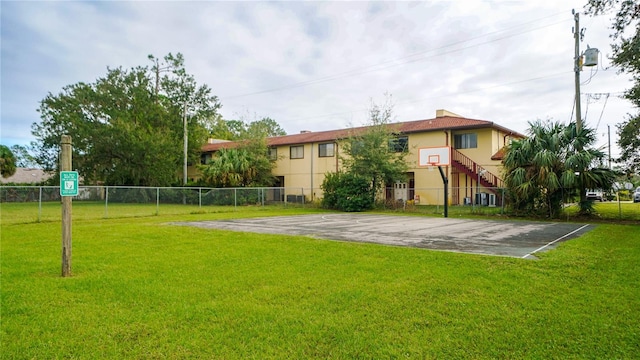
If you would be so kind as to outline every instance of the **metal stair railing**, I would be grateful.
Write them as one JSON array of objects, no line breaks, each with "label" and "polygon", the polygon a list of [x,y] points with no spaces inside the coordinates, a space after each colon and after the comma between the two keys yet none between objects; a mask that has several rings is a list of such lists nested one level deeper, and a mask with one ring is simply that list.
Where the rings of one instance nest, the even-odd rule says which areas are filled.
[{"label": "metal stair railing", "polygon": [[464,173],[477,179],[480,172],[484,170],[485,172],[480,175],[480,184],[485,187],[490,188],[495,188],[502,187],[502,179],[489,171],[462,153],[455,149],[452,149],[452,165]]}]

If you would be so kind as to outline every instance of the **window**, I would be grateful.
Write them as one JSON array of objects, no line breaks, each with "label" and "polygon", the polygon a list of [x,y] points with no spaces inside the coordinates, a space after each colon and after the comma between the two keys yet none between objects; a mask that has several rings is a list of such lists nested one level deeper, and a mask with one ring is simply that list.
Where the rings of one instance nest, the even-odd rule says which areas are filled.
[{"label": "window", "polygon": [[454,135],[454,146],[456,149],[477,148],[477,134],[473,133],[470,133],[466,134],[462,134]]},{"label": "window", "polygon": [[408,136],[398,136],[394,138],[389,140],[389,150],[395,152],[404,152],[408,151]]},{"label": "window", "polygon": [[275,147],[269,147],[268,150],[268,155],[270,160],[277,160],[277,148]]},{"label": "window", "polygon": [[204,153],[206,154],[201,154],[200,163],[205,165],[209,163],[212,157],[211,153]]},{"label": "window", "polygon": [[335,144],[333,143],[328,143],[324,144],[320,144],[318,145],[318,149],[319,157],[332,157],[334,156],[335,148]]},{"label": "window", "polygon": [[304,146],[302,145],[298,145],[300,146],[291,146],[290,149],[290,158],[293,159],[300,159],[304,157]]}]

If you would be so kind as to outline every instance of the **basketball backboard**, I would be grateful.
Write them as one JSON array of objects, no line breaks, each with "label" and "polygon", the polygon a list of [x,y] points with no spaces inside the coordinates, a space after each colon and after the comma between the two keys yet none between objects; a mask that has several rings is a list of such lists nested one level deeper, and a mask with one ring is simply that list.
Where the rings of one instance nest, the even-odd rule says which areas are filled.
[{"label": "basketball backboard", "polygon": [[451,151],[449,146],[443,146],[441,147],[427,147],[419,149],[418,166],[422,167],[439,166],[446,166],[450,165],[450,155]]}]

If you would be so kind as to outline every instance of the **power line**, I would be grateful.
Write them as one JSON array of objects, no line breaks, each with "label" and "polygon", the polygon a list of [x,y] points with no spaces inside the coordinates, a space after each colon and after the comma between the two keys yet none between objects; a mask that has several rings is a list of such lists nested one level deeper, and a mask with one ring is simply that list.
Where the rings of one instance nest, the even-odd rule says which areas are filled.
[{"label": "power line", "polygon": [[[481,88],[464,91],[460,91],[453,93],[442,95],[423,98],[416,100],[404,101],[396,103],[395,105],[402,105],[416,103],[445,97],[456,96],[461,94],[465,94],[477,92],[504,86],[539,80],[544,79],[565,75],[568,73],[572,73],[572,71],[566,71],[558,73],[511,82],[499,84]],[[348,111],[314,116],[301,118],[297,118],[297,120],[306,120],[329,117],[348,114],[354,113],[365,112],[369,111],[369,109],[358,109],[356,110]]]},{"label": "power line", "polygon": [[[619,92],[615,93],[580,93],[587,96],[587,106],[585,114],[585,121],[586,123],[589,105],[592,101],[597,101],[604,97],[605,97],[605,101],[595,127],[596,132],[602,119],[604,111],[606,107],[608,100],[609,96],[618,96],[624,94],[623,92]],[[572,116],[573,118],[573,111]]]},{"label": "power line", "polygon": [[[448,48],[457,45],[498,33],[502,33],[514,28],[522,27],[529,24],[538,22],[545,19],[557,16],[562,13],[557,13],[508,28],[491,32],[450,44],[416,53],[403,57],[368,66],[364,68],[341,73],[279,87],[255,92],[224,97],[223,99],[226,100],[260,94],[280,91],[313,85],[320,83],[382,70],[390,68],[427,60],[432,58],[466,50],[472,48],[524,34],[562,23],[567,21],[566,19],[549,24],[522,31],[464,47],[451,50],[425,57],[414,59],[411,58],[431,52]],[[398,63],[397,62],[405,59],[405,61]]]},{"label": "power line", "polygon": [[576,99],[575,100],[575,96],[574,94],[574,98],[573,100],[571,113],[569,121],[570,124],[572,122],[575,109]]},{"label": "power line", "polygon": [[606,94],[605,102],[602,109],[601,113],[595,128],[595,130],[596,132],[598,128],[604,112],[605,108],[606,107],[609,96],[609,94]]},{"label": "power line", "polygon": [[585,110],[584,121],[586,124],[588,112],[590,101],[590,96],[587,96],[586,108]]}]

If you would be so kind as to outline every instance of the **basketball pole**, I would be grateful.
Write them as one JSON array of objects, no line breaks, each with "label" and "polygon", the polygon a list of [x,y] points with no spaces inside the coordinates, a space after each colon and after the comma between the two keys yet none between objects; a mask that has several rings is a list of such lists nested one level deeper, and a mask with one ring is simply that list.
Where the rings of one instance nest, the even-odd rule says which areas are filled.
[{"label": "basketball pole", "polygon": [[448,216],[448,179],[444,172],[442,168],[439,164],[438,168],[444,184],[444,217],[447,218]]}]

